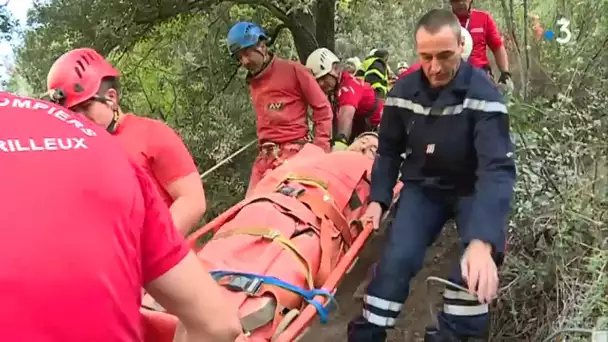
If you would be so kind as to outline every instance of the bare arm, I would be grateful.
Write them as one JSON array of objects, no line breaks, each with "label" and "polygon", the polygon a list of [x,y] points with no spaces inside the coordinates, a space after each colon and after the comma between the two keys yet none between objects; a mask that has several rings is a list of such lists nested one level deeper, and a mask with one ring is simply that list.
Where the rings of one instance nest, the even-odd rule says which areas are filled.
[{"label": "bare arm", "polygon": [[206,201],[204,189],[198,173],[196,172],[171,182],[167,187],[168,192],[174,200],[170,208],[171,215],[174,223],[180,233],[186,235],[199,221],[206,210]]},{"label": "bare arm", "polygon": [[507,52],[500,32],[497,25],[491,16],[488,16],[486,27],[486,37],[487,43],[494,55],[496,63],[498,67],[501,72],[509,72],[509,65]]},{"label": "bare arm", "polygon": [[170,210],[174,223],[179,232],[185,235],[199,222],[206,209],[206,200],[203,185],[192,157],[188,149],[179,136],[168,126],[160,123],[153,126],[155,130],[154,153],[151,166],[152,171],[159,182],[173,200]]},{"label": "bare arm", "polygon": [[183,260],[164,274],[151,282],[146,286],[146,290],[166,309],[177,316],[187,331],[189,341],[233,342],[242,332],[237,309],[226,300],[219,286],[206,271],[194,254],[190,252]]},{"label": "bare arm", "polygon": [[501,72],[509,72],[509,64],[508,57],[506,49],[504,45],[501,45],[497,50],[493,51],[497,66]]},{"label": "bare arm", "polygon": [[312,120],[314,124],[314,138],[313,143],[328,152],[330,148],[330,140],[332,125],[332,120],[333,116],[330,102],[308,69],[302,66],[295,67],[295,73],[304,97],[312,109]]},{"label": "bare arm", "polygon": [[342,133],[345,137],[349,138],[352,132],[352,125],[354,117],[356,110],[354,106],[347,105],[347,106],[340,106],[337,116],[338,126],[338,135],[339,137]]}]

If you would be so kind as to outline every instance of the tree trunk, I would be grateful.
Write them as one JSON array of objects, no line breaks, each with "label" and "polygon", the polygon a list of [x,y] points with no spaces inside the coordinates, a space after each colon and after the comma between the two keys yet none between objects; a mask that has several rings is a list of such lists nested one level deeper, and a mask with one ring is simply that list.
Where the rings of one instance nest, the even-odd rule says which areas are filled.
[{"label": "tree trunk", "polygon": [[309,55],[319,46],[315,34],[315,21],[312,14],[304,12],[300,10],[295,10],[288,15],[288,19],[285,23],[290,30],[297,50],[300,61],[304,63]]},{"label": "tree trunk", "polygon": [[333,51],[335,47],[335,0],[318,0],[315,5],[312,12],[305,12],[301,10],[295,10],[289,14],[285,23],[290,30],[301,62],[304,63],[309,55],[316,49],[320,47],[325,47]]},{"label": "tree trunk", "polygon": [[335,4],[336,0],[317,0],[315,9],[316,27],[316,36],[320,47],[325,47],[335,52]]}]

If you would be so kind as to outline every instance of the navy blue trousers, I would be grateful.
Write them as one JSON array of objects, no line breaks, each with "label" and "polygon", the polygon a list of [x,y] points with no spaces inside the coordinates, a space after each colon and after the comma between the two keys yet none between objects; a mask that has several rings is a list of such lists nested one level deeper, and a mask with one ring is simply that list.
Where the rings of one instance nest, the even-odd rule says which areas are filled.
[{"label": "navy blue trousers", "polygon": [[[394,328],[398,316],[410,291],[410,282],[423,266],[426,249],[436,240],[448,219],[455,218],[458,228],[466,227],[472,206],[472,197],[457,197],[441,191],[425,189],[415,183],[405,183],[400,196],[395,217],[387,232],[387,241],[380,259],[375,268],[364,298],[363,313],[348,324],[348,342],[377,342],[386,340],[386,329]],[[444,308],[438,315],[439,328],[442,334],[449,334],[459,339],[474,338],[484,338],[487,333],[489,320],[488,305],[479,303],[475,297],[454,288],[447,288],[444,292]],[[460,260],[454,260],[454,267],[448,280],[461,285],[465,285],[460,272]]]}]

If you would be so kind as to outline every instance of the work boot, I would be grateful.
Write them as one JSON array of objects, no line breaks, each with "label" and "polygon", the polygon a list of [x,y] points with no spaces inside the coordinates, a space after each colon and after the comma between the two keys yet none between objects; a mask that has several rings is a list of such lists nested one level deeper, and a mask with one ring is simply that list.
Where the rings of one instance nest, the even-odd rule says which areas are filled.
[{"label": "work boot", "polygon": [[347,329],[348,342],[385,342],[387,338],[386,328],[384,328],[368,322],[366,319],[361,316],[359,316],[354,319],[348,324]]},{"label": "work boot", "polygon": [[452,333],[445,330],[440,331],[435,327],[426,327],[425,331],[425,335],[424,342],[486,342],[490,340],[486,338],[468,337],[461,338]]}]

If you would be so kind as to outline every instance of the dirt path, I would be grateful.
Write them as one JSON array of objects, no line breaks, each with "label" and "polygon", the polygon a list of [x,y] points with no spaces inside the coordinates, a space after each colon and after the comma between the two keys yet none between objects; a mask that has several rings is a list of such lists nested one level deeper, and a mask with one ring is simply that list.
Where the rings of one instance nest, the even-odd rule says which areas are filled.
[{"label": "dirt path", "polygon": [[[441,287],[431,287],[431,295],[427,297],[426,292],[425,278],[432,275],[446,277],[453,263],[457,261],[458,253],[455,242],[457,235],[454,228],[447,228],[439,239],[428,251],[424,268],[413,281],[412,294],[408,299],[404,310],[401,315],[397,328],[390,333],[387,341],[412,342],[422,341],[425,326],[431,324],[428,306],[429,299],[436,303],[440,302],[440,295]],[[309,331],[300,341],[305,342],[319,342],[330,341],[335,342],[346,341],[346,326],[349,320],[358,314],[361,309],[361,301],[353,299],[353,293],[364,278],[370,265],[376,260],[383,242],[381,238],[377,238],[366,247],[358,263],[344,281],[336,297],[341,311],[331,312],[329,322],[323,326],[317,321]]]}]

